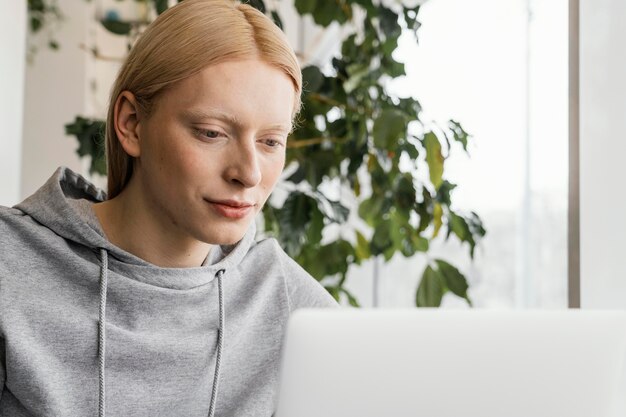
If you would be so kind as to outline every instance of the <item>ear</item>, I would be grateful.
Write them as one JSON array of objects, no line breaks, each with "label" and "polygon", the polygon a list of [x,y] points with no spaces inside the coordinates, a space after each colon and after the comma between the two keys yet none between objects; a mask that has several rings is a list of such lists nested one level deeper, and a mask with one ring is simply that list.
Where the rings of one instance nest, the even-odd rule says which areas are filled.
[{"label": "ear", "polygon": [[128,91],[123,91],[118,97],[115,103],[114,112],[114,127],[119,141],[122,147],[129,156],[134,157],[139,157],[141,153],[141,144],[139,134],[139,109],[135,95]]}]

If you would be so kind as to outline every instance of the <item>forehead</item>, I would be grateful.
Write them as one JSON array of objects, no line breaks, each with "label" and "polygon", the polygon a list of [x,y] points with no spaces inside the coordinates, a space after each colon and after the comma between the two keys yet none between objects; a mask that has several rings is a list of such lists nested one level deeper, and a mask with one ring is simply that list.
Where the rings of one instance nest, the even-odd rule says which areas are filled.
[{"label": "forehead", "polygon": [[204,115],[217,113],[243,125],[285,124],[290,126],[295,98],[295,89],[291,80],[284,72],[261,61],[254,60],[230,61],[209,66],[176,84],[163,95],[161,103],[171,111],[182,112],[200,117]]}]

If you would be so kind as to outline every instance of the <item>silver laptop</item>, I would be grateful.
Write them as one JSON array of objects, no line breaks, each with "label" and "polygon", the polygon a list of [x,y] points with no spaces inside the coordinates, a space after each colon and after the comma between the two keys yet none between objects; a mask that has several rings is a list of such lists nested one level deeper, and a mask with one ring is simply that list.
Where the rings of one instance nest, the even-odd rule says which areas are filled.
[{"label": "silver laptop", "polygon": [[289,324],[283,356],[281,384],[277,417],[604,417],[625,416],[622,404],[621,379],[624,373],[624,355],[626,351],[626,312],[576,311],[454,311],[432,310],[346,310],[300,310],[293,315]]}]

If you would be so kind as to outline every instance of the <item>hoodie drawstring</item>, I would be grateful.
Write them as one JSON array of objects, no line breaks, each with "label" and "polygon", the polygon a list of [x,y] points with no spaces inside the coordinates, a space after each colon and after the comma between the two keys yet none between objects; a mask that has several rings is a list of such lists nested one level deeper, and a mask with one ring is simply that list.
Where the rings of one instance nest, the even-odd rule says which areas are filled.
[{"label": "hoodie drawstring", "polygon": [[[100,283],[99,330],[98,348],[99,370],[99,417],[105,417],[105,349],[106,335],[105,330],[106,308],[106,302],[108,279],[108,254],[106,249],[100,248],[100,254],[101,260]],[[215,405],[217,399],[221,360],[225,327],[225,312],[222,281],[222,277],[225,272],[222,268],[216,274],[218,285],[219,321],[216,360],[212,391],[208,417],[214,417],[215,411]]]},{"label": "hoodie drawstring", "polygon": [[106,340],[105,327],[106,299],[107,294],[108,262],[108,252],[104,249],[100,249],[101,262],[100,281],[100,295],[99,318],[99,338],[98,342],[99,370],[99,417],[105,417],[105,344]]},{"label": "hoodie drawstring", "polygon": [[215,366],[213,386],[209,410],[209,417],[213,417],[215,412],[215,407],[217,396],[220,373],[220,368],[223,343],[223,337],[225,329],[225,318],[222,283],[222,276],[226,270],[220,269],[216,274],[218,285],[219,318],[218,338],[217,345],[216,362]]}]

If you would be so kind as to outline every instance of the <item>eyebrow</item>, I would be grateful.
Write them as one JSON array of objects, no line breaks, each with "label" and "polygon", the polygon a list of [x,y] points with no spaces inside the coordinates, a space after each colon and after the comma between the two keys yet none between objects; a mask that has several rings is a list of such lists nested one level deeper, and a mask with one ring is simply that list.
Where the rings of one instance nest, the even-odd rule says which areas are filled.
[{"label": "eyebrow", "polygon": [[[208,112],[200,109],[187,109],[183,111],[183,116],[187,119],[211,119],[209,118],[219,119],[227,122],[240,128],[245,124],[236,116],[217,109],[210,109]],[[285,124],[277,123],[279,124],[274,124],[267,127],[269,129],[276,129],[283,130],[290,133],[294,127],[290,124]]]}]

